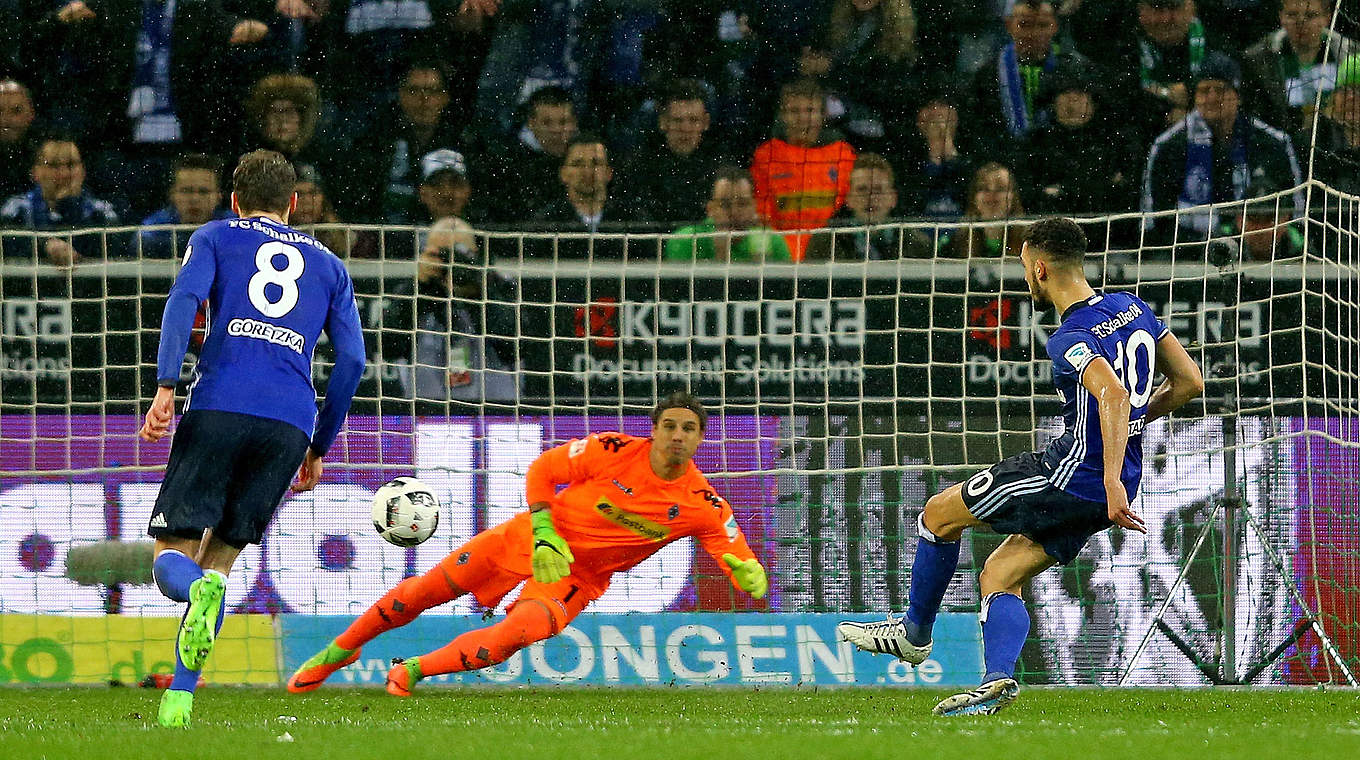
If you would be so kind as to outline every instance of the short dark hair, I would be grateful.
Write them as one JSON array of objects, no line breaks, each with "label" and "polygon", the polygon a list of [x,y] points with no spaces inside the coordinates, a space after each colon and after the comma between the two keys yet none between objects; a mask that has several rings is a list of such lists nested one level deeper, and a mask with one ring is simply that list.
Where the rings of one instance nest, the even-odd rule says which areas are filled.
[{"label": "short dark hair", "polygon": [[882,172],[888,175],[890,183],[895,183],[895,172],[890,162],[880,154],[869,152],[864,152],[857,155],[852,171],[870,170]]},{"label": "short dark hair", "polygon": [[755,185],[748,170],[732,165],[725,165],[718,168],[715,172],[712,180],[711,187],[724,180],[734,183],[744,181]]},{"label": "short dark hair", "polygon": [[793,97],[804,97],[816,100],[824,107],[825,91],[815,79],[808,77],[800,77],[783,85],[780,90],[779,101],[781,107],[784,102]]},{"label": "short dark hair", "polygon": [[282,213],[287,211],[296,185],[296,171],[286,157],[275,151],[260,149],[242,156],[233,173],[233,188],[239,208],[243,211],[264,211]]},{"label": "short dark hair", "polygon": [[195,170],[210,171],[215,178],[219,176],[222,166],[221,160],[214,156],[203,153],[187,153],[180,155],[173,160],[171,176],[175,177],[181,170]]},{"label": "short dark hair", "polygon": [[702,101],[707,108],[707,93],[702,82],[691,78],[675,79],[665,88],[660,105],[660,111],[664,113],[673,102]]},{"label": "short dark hair", "polygon": [[1084,262],[1088,241],[1080,226],[1073,220],[1063,217],[1049,217],[1034,223],[1028,230],[1026,240],[1029,246],[1040,249],[1055,263],[1080,266]]},{"label": "short dark hair", "polygon": [[708,414],[703,405],[697,398],[688,392],[676,390],[671,393],[657,403],[650,415],[653,426],[657,425],[665,411],[675,408],[683,408],[694,412],[698,418],[700,430],[706,430]]},{"label": "short dark hair", "polygon": [[536,108],[541,105],[552,106],[560,106],[564,105],[574,107],[574,103],[570,94],[566,89],[553,85],[536,89],[525,102],[524,113],[526,117],[532,116]]},{"label": "short dark hair", "polygon": [[563,161],[574,147],[582,145],[599,145],[605,148],[606,162],[608,161],[608,147],[604,140],[599,134],[587,131],[579,132],[569,140],[563,155]]}]

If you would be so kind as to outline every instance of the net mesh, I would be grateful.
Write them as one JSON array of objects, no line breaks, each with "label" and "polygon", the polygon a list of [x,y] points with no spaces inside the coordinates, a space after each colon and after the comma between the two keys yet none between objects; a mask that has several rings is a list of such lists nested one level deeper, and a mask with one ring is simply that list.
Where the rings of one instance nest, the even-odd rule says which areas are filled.
[{"label": "net mesh", "polygon": [[[711,559],[688,540],[675,543],[614,583],[596,611],[635,613],[755,609],[794,612],[872,612],[904,609],[917,517],[928,497],[1005,456],[1043,446],[1062,431],[1042,344],[1057,325],[1053,314],[1035,314],[1017,262],[980,255],[1018,237],[1020,227],[905,223],[815,233],[832,262],[781,266],[720,262],[660,263],[665,238],[651,235],[544,235],[344,226],[317,229],[332,247],[371,256],[350,259],[369,356],[368,370],[319,489],[284,502],[262,545],[245,549],[228,588],[234,611],[353,616],[402,578],[431,566],[467,537],[523,508],[524,472],[543,448],[595,430],[646,434],[653,400],[678,386],[694,389],[715,413],[697,462],[734,506],[748,538],[771,572],[771,596],[757,605],[732,590]],[[1237,679],[1282,684],[1351,683],[1360,662],[1360,304],[1359,96],[1332,98],[1317,91],[1310,134],[1295,139],[1309,179],[1297,188],[1238,202],[1178,211],[1082,218],[1094,251],[1087,275],[1102,288],[1132,290],[1151,305],[1206,371],[1206,397],[1145,432],[1146,468],[1136,509],[1148,520],[1147,537],[1100,533],[1072,565],[1040,575],[1027,591],[1035,621],[1020,664],[1025,682],[1166,685]],[[141,538],[169,448],[134,440],[153,380],[160,314],[177,264],[140,257],[148,242],[135,228],[64,234],[7,233],[0,283],[0,631],[13,680],[106,678],[156,669],[131,655],[140,642],[172,639],[177,608],[150,586],[77,585],[63,575],[71,546]],[[412,473],[434,488],[445,510],[439,532],[422,546],[397,550],[367,529],[371,493],[388,478]],[[267,621],[229,622],[223,640],[241,648],[234,671],[208,677],[249,682],[277,679]],[[970,531],[945,611],[977,612],[976,572],[1001,537]],[[48,240],[86,238],[110,255],[68,270],[41,263]],[[86,637],[91,626],[103,632],[102,666],[76,673],[55,642]],[[899,254],[896,261],[838,261],[872,246]],[[1179,233],[1191,218],[1207,221],[1208,241]],[[464,615],[482,611],[465,599],[430,615]],[[323,344],[314,366],[320,392],[331,367]],[[1355,31],[1357,19],[1338,8],[1335,29]],[[177,251],[189,230],[165,229]],[[441,257],[420,257],[433,238]]]}]

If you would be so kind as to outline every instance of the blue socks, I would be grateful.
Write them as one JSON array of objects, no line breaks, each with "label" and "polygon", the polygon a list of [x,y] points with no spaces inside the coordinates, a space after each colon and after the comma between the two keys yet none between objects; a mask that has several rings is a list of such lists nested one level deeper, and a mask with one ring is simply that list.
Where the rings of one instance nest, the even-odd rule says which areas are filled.
[{"label": "blue socks", "polygon": [[179,602],[187,602],[189,598],[189,590],[192,583],[202,577],[203,571],[195,561],[179,551],[167,550],[157,555],[153,564],[153,576],[160,591],[169,599]]},{"label": "blue socks", "polygon": [[1030,618],[1024,603],[1018,596],[1005,592],[996,592],[988,595],[983,601],[981,614],[984,656],[986,671],[982,684],[1002,678],[1013,678],[1016,664],[1030,627]]},{"label": "blue socks", "polygon": [[[195,561],[179,551],[166,550],[156,556],[153,566],[153,576],[160,591],[169,599],[183,603],[188,602],[190,586],[205,574]],[[196,690],[201,671],[190,670],[183,664],[175,646],[175,670],[170,689],[192,692]],[[224,620],[226,604],[221,607],[214,629],[219,632]]]},{"label": "blue socks", "polygon": [[[195,691],[202,671],[190,670],[181,661],[176,645],[175,650],[175,670],[171,685],[167,688],[191,692]],[[225,601],[219,610],[219,614],[215,624],[215,632],[219,634],[225,618],[226,606]]]},{"label": "blue socks", "polygon": [[909,597],[909,605],[904,623],[908,640],[916,646],[923,646],[931,641],[933,624],[947,589],[957,567],[960,550],[960,541],[943,541],[925,528],[923,511],[918,520],[918,543],[912,569]]}]

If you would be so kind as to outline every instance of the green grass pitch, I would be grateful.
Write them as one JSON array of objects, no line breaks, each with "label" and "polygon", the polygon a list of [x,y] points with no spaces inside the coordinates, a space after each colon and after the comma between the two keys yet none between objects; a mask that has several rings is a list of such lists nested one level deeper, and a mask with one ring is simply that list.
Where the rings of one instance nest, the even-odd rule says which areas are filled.
[{"label": "green grass pitch", "polygon": [[1353,690],[1209,690],[1189,691],[1025,689],[1017,703],[999,716],[941,720],[929,710],[946,692],[928,690],[694,689],[425,689],[404,701],[375,689],[325,689],[297,697],[279,689],[204,687],[197,695],[193,727],[186,730],[162,730],[155,721],[159,691],[131,688],[0,688],[0,758],[102,760],[129,758],[218,760],[302,757],[324,760],[381,759],[512,760],[516,758],[624,760],[802,758],[1067,758],[1075,760],[1114,758],[1205,760],[1209,758],[1360,758],[1360,692]]}]

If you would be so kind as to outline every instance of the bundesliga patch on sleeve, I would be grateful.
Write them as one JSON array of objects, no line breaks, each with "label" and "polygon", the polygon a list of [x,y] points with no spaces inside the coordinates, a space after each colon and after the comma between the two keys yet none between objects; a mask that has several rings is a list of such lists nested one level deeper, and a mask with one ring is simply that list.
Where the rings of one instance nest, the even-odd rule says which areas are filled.
[{"label": "bundesliga patch on sleeve", "polygon": [[1090,346],[1083,342],[1079,342],[1068,348],[1063,354],[1064,357],[1079,374],[1086,365],[1096,357],[1096,354]]}]

